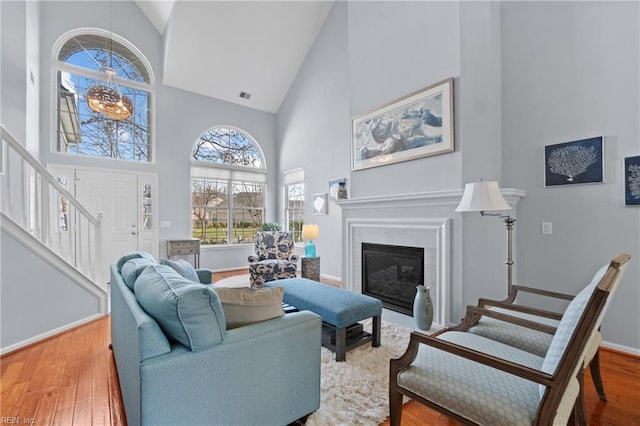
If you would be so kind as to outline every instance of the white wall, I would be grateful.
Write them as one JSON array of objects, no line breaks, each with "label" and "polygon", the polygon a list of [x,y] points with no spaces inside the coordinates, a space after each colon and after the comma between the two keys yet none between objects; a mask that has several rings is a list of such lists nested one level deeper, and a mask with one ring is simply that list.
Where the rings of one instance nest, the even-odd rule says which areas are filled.
[{"label": "white wall", "polygon": [[[508,184],[527,190],[527,197],[521,202],[516,229],[518,243],[519,279],[522,283],[571,293],[575,293],[589,280],[599,266],[623,251],[632,255],[631,263],[606,316],[603,327],[603,340],[640,351],[640,253],[640,208],[623,206],[622,162],[624,157],[640,155],[640,5],[636,2],[510,2],[502,4],[502,96],[503,177]],[[543,180],[543,146],[594,136],[604,136],[605,183],[599,184],[545,188]],[[541,235],[541,221],[553,222],[553,235]]]}]

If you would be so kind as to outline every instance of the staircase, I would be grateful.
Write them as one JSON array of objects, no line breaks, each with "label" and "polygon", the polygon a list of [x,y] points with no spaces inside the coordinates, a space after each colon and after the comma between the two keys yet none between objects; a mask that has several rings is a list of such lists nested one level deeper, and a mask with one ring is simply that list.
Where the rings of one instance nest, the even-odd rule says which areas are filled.
[{"label": "staircase", "polygon": [[83,206],[66,187],[66,182],[57,180],[5,127],[0,125],[1,146],[0,157],[1,238],[2,325],[0,353],[6,353],[102,316],[108,312],[108,293],[96,282],[101,272],[109,267],[103,264],[100,254],[101,240],[100,216],[94,215]]}]

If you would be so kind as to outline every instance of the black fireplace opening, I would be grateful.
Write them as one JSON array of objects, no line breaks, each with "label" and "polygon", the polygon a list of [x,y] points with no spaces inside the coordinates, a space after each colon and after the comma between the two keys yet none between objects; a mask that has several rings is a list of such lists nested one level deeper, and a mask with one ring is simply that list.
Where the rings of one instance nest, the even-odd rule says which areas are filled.
[{"label": "black fireplace opening", "polygon": [[362,293],[380,299],[384,307],[408,315],[413,315],[413,301],[415,297],[417,285],[424,285],[424,248],[368,243],[362,243]]}]

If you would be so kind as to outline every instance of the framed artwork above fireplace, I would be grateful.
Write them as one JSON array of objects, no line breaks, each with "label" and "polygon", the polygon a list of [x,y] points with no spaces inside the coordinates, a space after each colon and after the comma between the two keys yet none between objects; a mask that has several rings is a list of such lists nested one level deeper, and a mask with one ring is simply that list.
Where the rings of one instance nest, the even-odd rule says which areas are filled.
[{"label": "framed artwork above fireplace", "polygon": [[387,104],[373,111],[356,117],[352,119],[352,167],[353,171],[405,161],[454,151],[453,86],[453,77],[433,85]]}]

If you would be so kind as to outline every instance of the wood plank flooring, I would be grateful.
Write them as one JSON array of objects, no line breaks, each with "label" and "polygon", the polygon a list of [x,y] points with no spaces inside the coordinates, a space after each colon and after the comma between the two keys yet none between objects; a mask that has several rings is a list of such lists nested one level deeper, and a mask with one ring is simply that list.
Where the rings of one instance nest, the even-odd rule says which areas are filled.
[{"label": "wood plank flooring", "polygon": [[[49,424],[67,426],[109,425],[127,425],[113,355],[108,348],[110,341],[110,317],[104,317],[89,324],[79,327],[16,352],[4,356],[0,359],[1,377],[1,424],[13,423],[42,425]],[[589,373],[585,377],[585,395],[587,414],[590,425],[640,425],[640,358],[604,349],[601,353],[602,374],[609,402],[602,402],[597,398]],[[457,423],[417,403],[409,402],[403,408],[403,425],[411,426],[426,425],[457,425]],[[214,274],[214,281],[233,275],[246,274],[246,269]]]}]

